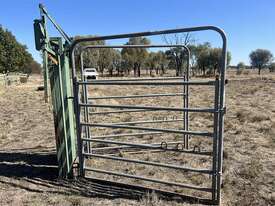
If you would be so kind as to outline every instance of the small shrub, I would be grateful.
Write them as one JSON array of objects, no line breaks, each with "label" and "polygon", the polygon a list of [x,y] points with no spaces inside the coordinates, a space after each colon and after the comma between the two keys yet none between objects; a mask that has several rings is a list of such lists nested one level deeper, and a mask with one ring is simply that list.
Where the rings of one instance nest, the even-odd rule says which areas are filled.
[{"label": "small shrub", "polygon": [[20,76],[20,83],[27,83],[28,78],[26,77],[28,76]]}]

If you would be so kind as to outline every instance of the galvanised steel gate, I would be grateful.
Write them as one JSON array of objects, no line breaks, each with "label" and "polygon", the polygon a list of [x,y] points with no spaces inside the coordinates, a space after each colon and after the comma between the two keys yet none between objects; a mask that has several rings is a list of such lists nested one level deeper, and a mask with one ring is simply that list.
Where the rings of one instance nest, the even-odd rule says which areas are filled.
[{"label": "galvanised steel gate", "polygon": [[[91,171],[93,176],[98,173],[113,177],[114,176],[129,178],[160,184],[190,189],[206,193],[212,194],[210,198],[215,205],[220,203],[222,165],[223,137],[223,118],[225,110],[224,103],[225,70],[226,64],[226,37],[221,29],[211,26],[200,27],[137,33],[78,39],[72,44],[71,53],[75,99],[75,111],[78,135],[78,146],[79,168],[80,176],[86,177]],[[81,61],[80,69],[83,73],[83,57],[82,53],[87,49],[126,48],[175,47],[184,47],[188,53],[189,49],[181,45],[136,45],[104,46],[100,45],[80,46],[82,42],[86,42],[143,36],[158,35],[187,32],[200,31],[203,30],[213,30],[218,32],[222,36],[223,44],[221,63],[221,67],[218,74],[214,80],[201,81],[189,81],[189,61],[183,77],[141,78],[119,79],[103,79],[87,81],[84,77],[78,79],[76,74],[75,55],[75,48],[79,48]],[[108,163],[109,160],[120,162],[124,162],[138,164],[160,168],[168,168],[187,173],[193,173],[202,174],[205,176],[211,176],[211,184],[207,187],[182,183],[182,181],[166,181],[159,178],[154,178],[110,169],[112,163]],[[210,157],[211,166],[207,168],[196,168],[184,166],[180,164],[171,164],[135,158],[131,158],[136,154],[140,154],[149,150],[153,152],[167,152],[182,153],[192,155],[194,159],[202,156],[206,156]],[[212,107],[206,108],[193,108],[189,107],[189,87],[197,87],[211,87],[214,93]],[[213,123],[212,131],[197,131],[189,130],[189,113],[209,113]],[[142,104],[125,104],[122,100],[137,99],[164,98],[166,100],[174,96],[179,96],[183,102],[183,107],[177,107]],[[129,94],[117,94],[113,88],[118,86],[122,89],[129,86],[134,92],[136,87],[140,86],[153,88],[177,86],[181,88],[181,92]],[[122,115],[126,113],[130,113],[132,118],[138,113],[142,113],[143,118],[132,121],[121,121],[115,122],[111,120],[115,119],[115,115],[107,123],[105,119],[98,116],[111,116],[117,114]],[[162,139],[157,142],[141,141],[147,135],[155,137],[160,134],[164,136],[170,134],[177,134],[182,136],[181,141],[166,141]],[[196,145],[190,147],[188,141],[192,135],[192,139],[203,137],[211,141],[211,150],[201,150],[200,146]],[[183,112],[183,118],[174,115],[172,118],[167,118],[167,113],[165,118],[160,119],[151,114],[156,111],[177,112]],[[97,95],[93,96],[93,89],[97,87],[106,88],[109,95]],[[167,127],[169,122],[183,122],[182,127],[179,128]],[[101,159],[107,161],[103,168],[96,168],[101,164],[95,161],[95,159]],[[98,135],[99,128],[105,128],[104,132]],[[106,103],[109,100],[116,100],[117,103],[110,102]],[[124,158],[124,154],[129,155],[130,153],[130,158]],[[96,103],[103,99],[105,103]],[[119,132],[114,131],[118,129],[123,130]],[[167,126],[158,126],[163,123]],[[100,112],[94,110],[100,108]],[[106,132],[106,128],[111,129]],[[99,122],[100,118],[104,121]],[[104,177],[108,179],[111,177]]]},{"label": "galvanised steel gate", "polygon": [[[215,204],[220,204],[221,194],[221,184],[223,149],[223,134],[225,107],[225,78],[227,43],[226,36],[222,30],[213,26],[205,26],[149,32],[145,32],[74,39],[70,38],[53,19],[47,12],[44,7],[40,4],[41,20],[35,20],[36,49],[43,51],[44,56],[45,97],[48,98],[48,71],[50,70],[50,83],[52,90],[51,94],[53,103],[57,141],[57,151],[60,170],[60,176],[67,177],[72,175],[73,164],[79,162],[79,176],[85,177],[92,173],[94,177],[99,174],[107,175],[115,181],[119,180],[115,177],[123,177],[159,185],[168,185],[170,190],[190,194],[194,196],[209,194],[208,198]],[[87,42],[127,38],[201,31],[210,30],[217,32],[222,38],[222,52],[219,73],[214,80],[189,81],[189,61],[182,77],[141,78],[119,79],[103,79],[88,81],[82,76],[78,79],[77,69],[83,72],[83,52],[87,49],[127,48],[131,49],[157,47],[184,47],[189,57],[189,49],[183,45],[132,45],[110,46],[95,45],[87,46]],[[213,98],[210,107],[190,107],[190,91],[191,87],[210,88],[207,92],[213,91]],[[191,114],[199,114],[212,120],[211,129],[193,127]],[[46,29],[46,17],[51,21],[65,40],[64,45],[61,38],[49,38]],[[142,165],[149,168],[149,175],[135,174],[140,171],[144,172],[147,169],[137,165]],[[74,138],[75,132],[77,137],[77,160],[75,157]],[[201,176],[212,177],[208,184],[201,180]],[[76,66],[77,52],[81,61],[80,66]],[[202,149],[200,138],[206,140],[204,149]],[[189,184],[182,180],[190,180],[199,184]],[[163,168],[176,172],[162,172]],[[190,155],[190,158],[183,159],[184,154]],[[135,165],[132,171],[128,163]],[[124,92],[123,88],[128,88],[128,92]],[[119,162],[118,166],[114,166],[114,162]],[[155,159],[154,153],[158,158],[163,155],[160,159]],[[71,78],[67,73],[71,70]],[[72,113],[72,103],[75,107]],[[124,117],[125,114],[131,114],[130,116]],[[195,165],[191,162],[198,160]],[[101,165],[105,168],[97,168]],[[144,159],[143,153],[147,154]],[[167,103],[163,107],[162,103]]]}]

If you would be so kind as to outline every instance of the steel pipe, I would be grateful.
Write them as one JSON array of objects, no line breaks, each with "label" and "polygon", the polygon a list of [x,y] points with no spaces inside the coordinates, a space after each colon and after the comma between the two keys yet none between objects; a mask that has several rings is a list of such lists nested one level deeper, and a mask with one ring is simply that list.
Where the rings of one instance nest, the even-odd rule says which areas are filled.
[{"label": "steel pipe", "polygon": [[198,190],[207,192],[211,192],[211,188],[199,187],[198,186],[185,184],[172,182],[164,181],[158,179],[148,178],[141,176],[127,174],[123,173],[115,172],[104,170],[91,168],[89,167],[85,167],[84,169],[88,171],[99,173],[101,173],[111,175],[120,176],[129,178],[140,179],[140,180],[152,182],[160,184],[164,184],[172,186],[176,186],[191,189]]},{"label": "steel pipe", "polygon": [[180,85],[178,86],[187,85],[198,85],[202,86],[206,85],[213,86],[215,82],[215,81],[174,81],[160,81],[156,82],[152,81],[147,82],[145,81],[104,81],[96,80],[92,81],[79,81],[78,84],[83,85],[85,84],[90,85],[105,85],[103,86],[112,85],[118,86],[123,85],[130,85],[135,86],[133,85],[150,86],[165,86],[163,85],[169,86]]},{"label": "steel pipe", "polygon": [[151,131],[162,132],[171,133],[186,134],[198,136],[213,137],[213,134],[209,132],[199,131],[188,131],[184,130],[166,129],[157,128],[145,127],[141,127],[125,125],[121,125],[105,124],[86,123],[84,123],[82,122],[81,125],[82,126],[96,127],[111,128],[118,128],[131,129],[142,130]]},{"label": "steel pipe", "polygon": [[207,169],[200,169],[184,167],[178,165],[170,164],[159,163],[150,161],[145,161],[141,160],[131,159],[119,157],[103,155],[95,154],[91,154],[85,153],[82,155],[90,157],[94,157],[98,158],[107,159],[121,161],[133,163],[143,164],[145,165],[158,166],[166,168],[181,170],[188,172],[196,172],[206,174],[212,174],[212,171]]},{"label": "steel pipe", "polygon": [[110,96],[94,97],[90,97],[89,100],[93,100],[108,99],[118,99],[135,98],[152,97],[159,97],[176,96],[183,96],[186,94],[182,93],[167,93],[165,94],[150,94],[140,95],[136,95],[120,96]]},{"label": "steel pipe", "polygon": [[201,151],[196,151],[195,149],[191,150],[187,150],[174,148],[168,148],[168,144],[170,144],[165,142],[160,143],[146,144],[133,143],[116,141],[107,140],[91,139],[85,138],[80,139],[83,141],[92,142],[102,143],[119,145],[126,146],[141,148],[146,149],[162,149],[163,151],[167,151],[180,152],[193,154],[203,155],[211,155],[211,153],[206,151],[205,152]]},{"label": "steel pipe", "polygon": [[147,106],[143,106],[125,105],[114,105],[96,104],[91,104],[79,103],[79,106],[82,107],[92,107],[107,108],[111,108],[128,109],[143,109],[158,110],[175,111],[183,111],[196,112],[213,113],[215,112],[215,110],[210,108],[182,108],[164,107]]}]

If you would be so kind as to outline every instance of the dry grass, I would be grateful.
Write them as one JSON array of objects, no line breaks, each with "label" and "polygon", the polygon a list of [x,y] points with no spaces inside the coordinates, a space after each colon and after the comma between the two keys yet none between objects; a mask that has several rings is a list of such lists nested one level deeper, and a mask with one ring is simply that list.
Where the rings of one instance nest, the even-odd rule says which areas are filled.
[{"label": "dry grass", "polygon": [[[115,198],[101,197],[94,188],[90,188],[91,194],[87,195],[88,189],[84,186],[79,185],[75,182],[69,183],[55,180],[56,171],[53,163],[49,163],[49,158],[54,158],[54,133],[52,115],[48,105],[43,102],[43,92],[34,91],[41,80],[31,77],[27,84],[7,87],[0,87],[0,174],[0,205],[149,205],[186,205],[175,201],[167,202],[154,193],[146,195],[139,200],[131,200],[123,198]],[[226,90],[227,112],[225,122],[224,180],[223,185],[223,205],[275,205],[275,153],[274,149],[275,143],[275,76],[267,73],[260,77],[253,73],[236,75],[235,71],[230,71],[228,76],[230,80]],[[165,169],[158,169],[141,165],[137,166],[128,163],[118,164],[113,162],[94,159],[87,163],[93,166],[120,170],[131,174],[146,175],[156,178],[181,182],[198,184],[203,186],[207,185],[209,181],[208,177],[177,172]],[[153,161],[172,162],[187,166],[200,167],[209,167],[209,161],[204,158],[193,159],[189,156],[171,152],[166,154],[149,152],[142,154],[129,154],[122,150],[120,156]],[[206,107],[211,105],[213,97],[211,90],[203,90],[194,86],[191,90],[191,106],[197,106]],[[190,118],[192,122],[190,126],[194,129],[211,131],[212,120],[207,114],[199,115],[192,114]],[[144,87],[136,87],[134,91],[129,87],[123,90],[113,87],[108,89],[100,88],[93,90],[95,95],[118,95],[124,93],[139,94],[145,92]],[[147,142],[173,141],[182,139],[180,135],[167,135],[165,136],[142,136],[135,139],[125,138],[124,141]],[[145,119],[144,114],[138,113],[133,116],[129,115],[105,116],[95,119],[94,121],[116,122],[121,121],[133,121]],[[182,105],[178,97],[174,97],[166,101],[159,99],[142,102],[138,100],[126,102],[128,104],[160,104],[164,106],[178,107]],[[191,141],[191,145],[200,145],[205,149],[211,147],[211,142],[203,139],[194,137]],[[105,134],[112,133],[112,130],[98,129],[94,131],[98,134]],[[172,124],[163,125],[163,127],[180,127],[180,123]],[[164,113],[156,112],[151,117],[160,118]],[[188,191],[177,188],[169,188],[175,191],[187,193]],[[115,177],[107,177],[111,180],[119,181],[126,180]],[[173,88],[166,88],[161,92],[172,92]],[[123,103],[114,99],[110,104],[118,104]],[[120,129],[115,133],[123,133],[128,130]],[[160,92],[156,88],[152,87],[151,92]],[[176,116],[176,113],[170,112],[169,117]],[[144,184],[140,180],[133,183]],[[97,101],[102,104],[111,102]],[[163,188],[156,184],[155,187]]]}]

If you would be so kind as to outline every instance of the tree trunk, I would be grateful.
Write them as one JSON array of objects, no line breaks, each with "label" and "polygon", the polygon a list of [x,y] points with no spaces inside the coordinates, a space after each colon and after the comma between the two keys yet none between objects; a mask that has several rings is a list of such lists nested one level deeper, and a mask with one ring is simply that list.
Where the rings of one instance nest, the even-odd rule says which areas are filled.
[{"label": "tree trunk", "polygon": [[262,69],[259,65],[258,70],[258,75],[262,74],[261,73],[261,69]]},{"label": "tree trunk", "polygon": [[138,64],[138,77],[142,76],[141,75],[141,66],[142,65]]},{"label": "tree trunk", "polygon": [[164,65],[161,65],[162,76],[164,73]]},{"label": "tree trunk", "polygon": [[151,64],[150,69],[150,76],[152,76],[152,72],[153,68]]}]

